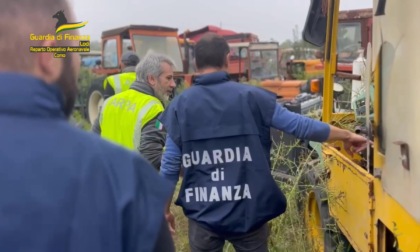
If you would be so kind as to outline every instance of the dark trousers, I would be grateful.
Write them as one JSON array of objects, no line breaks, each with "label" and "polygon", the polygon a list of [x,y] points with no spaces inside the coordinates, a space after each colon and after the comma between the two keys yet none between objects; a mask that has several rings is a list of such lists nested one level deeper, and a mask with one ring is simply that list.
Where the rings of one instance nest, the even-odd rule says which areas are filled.
[{"label": "dark trousers", "polygon": [[197,223],[195,221],[189,220],[189,241],[191,252],[223,252],[223,247],[225,243],[225,240],[229,241],[233,246],[237,252],[268,252],[268,243],[269,229],[267,224],[265,224],[260,228],[250,233],[238,236],[222,236],[212,232],[202,227]]}]

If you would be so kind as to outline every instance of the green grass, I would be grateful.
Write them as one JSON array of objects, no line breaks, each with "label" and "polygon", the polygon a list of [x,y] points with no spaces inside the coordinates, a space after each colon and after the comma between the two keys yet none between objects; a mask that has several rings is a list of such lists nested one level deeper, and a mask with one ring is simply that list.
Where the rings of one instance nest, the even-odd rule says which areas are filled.
[{"label": "green grass", "polygon": [[74,110],[71,116],[70,117],[70,123],[71,123],[80,128],[84,130],[89,131],[91,128],[91,126],[89,122],[83,117],[81,112],[78,110]]}]

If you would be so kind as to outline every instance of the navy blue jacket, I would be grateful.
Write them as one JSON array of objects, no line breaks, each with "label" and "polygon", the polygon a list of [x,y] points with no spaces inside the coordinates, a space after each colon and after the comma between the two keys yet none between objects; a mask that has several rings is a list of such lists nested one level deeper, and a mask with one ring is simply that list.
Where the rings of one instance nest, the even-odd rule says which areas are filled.
[{"label": "navy blue jacket", "polygon": [[[168,231],[163,216],[164,206],[170,195],[170,187],[146,161],[133,152],[129,152],[100,138],[94,134],[81,131],[68,123],[62,109],[63,101],[58,89],[28,75],[3,73],[0,76],[0,245],[0,251],[10,251],[55,252],[59,251],[80,252],[159,251],[157,244],[162,244],[161,229]],[[171,237],[166,237],[165,244],[172,244]]]},{"label": "navy blue jacket", "polygon": [[250,232],[260,227],[269,220],[283,213],[286,208],[286,201],[285,197],[271,176],[270,159],[270,149],[271,145],[270,132],[271,119],[275,109],[276,99],[274,94],[263,89],[230,81],[227,74],[222,72],[199,76],[193,86],[185,91],[172,102],[162,115],[160,119],[172,140],[182,149],[182,164],[185,169],[183,181],[176,204],[181,205],[187,217],[196,221],[205,227],[220,234],[232,235]]}]

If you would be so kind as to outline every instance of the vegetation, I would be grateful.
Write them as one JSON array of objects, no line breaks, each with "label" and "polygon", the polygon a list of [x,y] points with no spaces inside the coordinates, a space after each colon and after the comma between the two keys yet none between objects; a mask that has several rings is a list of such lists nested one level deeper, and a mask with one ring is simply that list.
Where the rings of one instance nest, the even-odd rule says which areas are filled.
[{"label": "vegetation", "polygon": [[84,108],[87,98],[88,90],[93,80],[96,76],[87,68],[81,67],[78,79],[78,85],[79,93],[76,100],[75,107],[74,111],[70,118],[70,122],[83,129],[89,130],[91,126],[89,122],[85,118],[85,108]]},{"label": "vegetation", "polygon": [[81,67],[78,80],[78,84],[79,94],[77,98],[77,105],[82,105],[86,102],[88,90],[92,82],[97,76],[91,72],[91,70],[85,67]]},{"label": "vegetation", "polygon": [[70,118],[70,122],[76,126],[82,129],[87,131],[90,130],[91,126],[89,122],[85,119],[84,118],[82,112],[79,110],[74,110]]},{"label": "vegetation", "polygon": [[320,48],[308,43],[301,39],[301,33],[298,26],[296,24],[295,26],[292,32],[293,32],[293,39],[291,40],[289,39],[285,41],[280,44],[280,48],[284,49],[291,48],[293,49],[295,59],[307,59],[308,57],[308,49],[317,50],[322,50],[322,48]]}]

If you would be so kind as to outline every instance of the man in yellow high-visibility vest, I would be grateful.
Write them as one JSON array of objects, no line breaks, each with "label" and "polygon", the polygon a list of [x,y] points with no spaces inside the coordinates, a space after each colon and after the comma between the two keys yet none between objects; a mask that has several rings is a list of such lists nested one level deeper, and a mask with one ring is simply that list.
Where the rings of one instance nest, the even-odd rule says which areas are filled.
[{"label": "man in yellow high-visibility vest", "polygon": [[139,152],[159,171],[162,153],[166,138],[166,133],[157,127],[157,118],[164,109],[164,102],[168,101],[176,86],[174,79],[174,64],[171,59],[161,54],[148,53],[136,67],[136,80],[128,90],[115,95],[104,101],[99,119],[99,123],[92,128],[97,128],[96,132],[100,134],[104,138],[129,149]]},{"label": "man in yellow high-visibility vest", "polygon": [[131,85],[136,79],[135,67],[136,67],[140,60],[136,53],[132,51],[128,51],[123,54],[121,59],[122,71],[121,73],[108,76],[104,81],[103,86],[105,91],[104,93],[105,99],[109,97],[119,93],[123,91],[128,90]]}]

